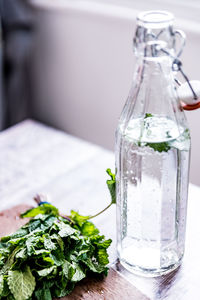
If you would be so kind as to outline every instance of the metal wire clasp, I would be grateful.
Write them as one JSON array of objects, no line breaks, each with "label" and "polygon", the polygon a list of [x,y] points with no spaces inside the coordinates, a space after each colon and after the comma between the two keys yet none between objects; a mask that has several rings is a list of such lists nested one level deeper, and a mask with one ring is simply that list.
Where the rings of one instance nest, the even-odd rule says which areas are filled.
[{"label": "metal wire clasp", "polygon": [[[179,50],[176,54],[177,55],[172,55],[168,49],[164,48],[160,48],[161,51],[170,56],[173,60],[172,66],[172,70],[175,72],[180,72],[183,77],[187,83],[193,95],[193,99],[198,101],[198,97],[191,84],[188,77],[185,73],[182,68],[182,63],[180,59],[179,58],[183,51],[185,44],[186,37],[184,32],[180,30],[176,30],[175,32],[174,30],[174,35],[178,34],[181,38],[181,46]],[[182,101],[182,107],[187,110],[191,110],[199,108],[199,105],[185,105]],[[175,81],[180,87],[181,83],[177,78],[176,79],[175,77]]]}]

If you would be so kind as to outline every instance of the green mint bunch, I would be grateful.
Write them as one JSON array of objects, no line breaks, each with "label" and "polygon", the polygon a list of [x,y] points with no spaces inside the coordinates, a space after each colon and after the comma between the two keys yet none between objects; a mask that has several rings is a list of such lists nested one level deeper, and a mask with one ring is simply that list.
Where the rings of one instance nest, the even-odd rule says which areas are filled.
[{"label": "green mint bunch", "polygon": [[[70,216],[61,216],[57,208],[50,204],[44,203],[37,207],[29,210],[20,216],[31,218],[29,222],[13,234],[2,238],[0,242],[0,299],[15,300],[37,299],[40,300],[50,300],[56,297],[63,297],[69,294],[77,283],[91,273],[107,274],[108,269],[107,264],[109,263],[107,250],[112,241],[99,234],[99,231],[92,222],[88,220],[95,216],[82,216],[72,210]],[[115,178],[110,169],[107,171],[111,178],[107,182],[112,198],[110,205],[106,209],[115,202]]]}]

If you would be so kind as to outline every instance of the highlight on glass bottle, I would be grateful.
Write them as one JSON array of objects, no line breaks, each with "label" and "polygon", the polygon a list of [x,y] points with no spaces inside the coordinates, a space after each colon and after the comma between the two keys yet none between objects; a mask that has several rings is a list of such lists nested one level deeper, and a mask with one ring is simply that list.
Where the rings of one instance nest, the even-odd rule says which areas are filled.
[{"label": "highlight on glass bottle", "polygon": [[116,133],[116,153],[117,221],[117,250],[121,264],[132,272],[148,276],[158,276],[166,273],[176,268],[180,265],[184,252],[188,186],[188,181],[190,154],[190,135],[183,109],[178,99],[172,66],[175,57],[180,56],[182,48],[179,52],[176,48],[177,34],[181,33],[173,29],[173,15],[167,12],[159,11],[152,11],[139,13],[134,41],[134,46],[136,57],[136,69],[132,86],[128,98],[121,115]]}]

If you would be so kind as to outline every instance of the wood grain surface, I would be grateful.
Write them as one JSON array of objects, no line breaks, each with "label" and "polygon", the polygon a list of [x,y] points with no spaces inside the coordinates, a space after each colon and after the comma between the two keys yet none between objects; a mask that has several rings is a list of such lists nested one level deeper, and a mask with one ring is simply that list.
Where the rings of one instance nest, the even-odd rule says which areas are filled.
[{"label": "wood grain surface", "polygon": [[[107,277],[103,276],[99,276],[87,278],[78,283],[74,290],[71,294],[61,299],[65,300],[119,300],[123,299],[127,300],[132,299],[145,300],[149,299],[143,295],[135,288],[125,279],[117,272],[111,268],[110,269]],[[20,214],[30,208],[30,206],[24,205],[19,205],[0,212],[0,237],[10,234],[14,232],[27,222],[27,219],[21,219]]]},{"label": "wood grain surface", "polygon": [[20,218],[20,214],[24,212],[28,209],[32,207],[28,205],[19,205],[9,209],[5,210],[0,212],[0,237],[1,237],[12,234],[13,233],[22,226],[27,223],[28,219],[27,218],[25,219]]}]

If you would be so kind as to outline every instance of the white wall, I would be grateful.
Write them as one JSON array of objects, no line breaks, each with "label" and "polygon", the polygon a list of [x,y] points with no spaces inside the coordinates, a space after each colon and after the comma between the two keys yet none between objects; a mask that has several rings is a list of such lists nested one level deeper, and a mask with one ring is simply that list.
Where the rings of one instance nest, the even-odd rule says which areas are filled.
[{"label": "white wall", "polygon": [[[129,90],[134,70],[134,57],[132,49],[132,40],[135,28],[135,20],[138,10],[102,3],[82,1],[52,0],[32,0],[36,8],[37,28],[35,35],[35,46],[32,59],[32,70],[33,88],[35,93],[33,105],[34,117],[66,131],[72,134],[110,149],[114,149],[114,134],[118,119]],[[183,57],[185,71],[189,74],[191,79],[200,79],[199,66],[200,40],[200,23],[185,21],[177,19],[179,29],[185,30],[188,37]],[[187,113],[192,135],[192,152],[191,181],[200,185],[199,133],[198,129],[200,120],[200,110]]]}]

